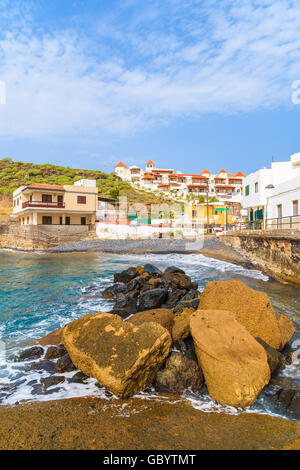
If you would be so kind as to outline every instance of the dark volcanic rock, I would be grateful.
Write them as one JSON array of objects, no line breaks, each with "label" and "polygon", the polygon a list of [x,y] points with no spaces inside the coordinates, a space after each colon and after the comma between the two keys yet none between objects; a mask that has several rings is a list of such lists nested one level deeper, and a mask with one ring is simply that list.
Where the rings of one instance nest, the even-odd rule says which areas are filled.
[{"label": "dark volcanic rock", "polygon": [[197,310],[200,300],[199,298],[188,301],[189,300],[180,300],[180,302],[176,305],[174,309],[174,313],[182,313],[185,308],[192,308],[195,310]]},{"label": "dark volcanic rock", "polygon": [[83,372],[79,371],[74,375],[74,376],[68,379],[69,384],[70,383],[74,383],[85,384],[87,380],[89,377],[84,374]]},{"label": "dark volcanic rock", "polygon": [[118,315],[123,318],[127,318],[129,315],[137,313],[138,309],[137,302],[137,298],[131,297],[132,296],[127,296],[123,299],[119,299],[121,300],[117,301],[114,307],[111,311],[110,313],[113,313]]},{"label": "dark volcanic rock", "polygon": [[201,370],[195,361],[189,359],[179,352],[173,352],[167,360],[166,363],[165,368],[158,372],[155,381],[155,389],[161,392],[176,393],[180,393],[189,388],[194,391],[198,391],[201,387],[203,383],[203,375]]},{"label": "dark volcanic rock", "polygon": [[276,394],[274,398],[276,403],[289,414],[293,417],[300,419],[300,392],[292,389],[280,389]]},{"label": "dark volcanic rock", "polygon": [[175,307],[186,294],[186,290],[182,289],[171,289],[173,290],[168,290],[168,298],[166,302],[166,305],[170,307],[168,308],[175,308]]},{"label": "dark volcanic rock", "polygon": [[72,362],[70,357],[68,353],[67,353],[59,359],[58,360],[55,366],[55,373],[59,373],[70,372],[76,370],[76,368]]},{"label": "dark volcanic rock", "polygon": [[44,352],[43,348],[36,346],[33,347],[28,349],[27,349],[21,352],[18,358],[18,362],[32,360],[40,358],[43,354]]},{"label": "dark volcanic rock", "polygon": [[133,267],[131,267],[119,273],[115,273],[114,276],[114,282],[117,283],[124,283],[126,284],[139,275],[139,272]]},{"label": "dark volcanic rock", "polygon": [[118,283],[115,284],[111,286],[104,290],[102,294],[102,298],[110,300],[117,300],[122,294],[124,295],[127,291],[127,286],[123,283],[118,282]]},{"label": "dark volcanic rock", "polygon": [[138,276],[132,280],[127,284],[127,288],[128,292],[136,291],[140,291],[144,286],[146,282],[146,281],[145,277],[141,276]]},{"label": "dark volcanic rock", "polygon": [[50,346],[47,350],[45,355],[45,359],[47,360],[56,359],[61,357],[67,353],[67,351],[63,345],[59,345],[61,346]]},{"label": "dark volcanic rock", "polygon": [[55,373],[54,372],[55,367],[55,363],[51,361],[47,360],[41,360],[41,361],[31,364],[29,371],[34,370],[46,371],[51,374]]},{"label": "dark volcanic rock", "polygon": [[192,289],[189,292],[182,297],[181,301],[187,301],[195,299],[199,297],[200,296],[200,292],[196,290]]},{"label": "dark volcanic rock", "polygon": [[164,273],[162,277],[163,279],[171,281],[171,283],[179,289],[184,289],[189,290],[192,288],[192,284],[191,279],[190,277],[184,274],[180,273],[174,273],[166,272],[168,273]]},{"label": "dark volcanic rock", "polygon": [[285,364],[285,360],[283,355],[278,351],[272,347],[270,346],[261,339],[257,337],[256,336],[256,341],[260,343],[266,351],[267,355],[268,364],[270,368],[271,374],[273,374],[279,367],[283,367]]},{"label": "dark volcanic rock", "polygon": [[[153,265],[151,264],[146,264],[144,267],[144,272],[145,272],[152,275],[158,275],[161,276],[163,274],[161,270]],[[154,277],[156,276],[152,276]]]},{"label": "dark volcanic rock", "polygon": [[44,390],[46,390],[51,387],[59,384],[65,381],[65,377],[63,376],[50,376],[52,377],[47,377],[42,379],[41,382],[44,388]]},{"label": "dark volcanic rock", "polygon": [[164,272],[165,273],[178,273],[185,274],[185,272],[181,269],[174,266],[169,266],[171,267],[166,268]]},{"label": "dark volcanic rock", "polygon": [[164,304],[166,300],[168,297],[168,293],[167,289],[163,289],[157,288],[158,289],[153,289],[145,292],[141,294],[138,300],[138,311],[142,311],[159,308],[162,304]]}]

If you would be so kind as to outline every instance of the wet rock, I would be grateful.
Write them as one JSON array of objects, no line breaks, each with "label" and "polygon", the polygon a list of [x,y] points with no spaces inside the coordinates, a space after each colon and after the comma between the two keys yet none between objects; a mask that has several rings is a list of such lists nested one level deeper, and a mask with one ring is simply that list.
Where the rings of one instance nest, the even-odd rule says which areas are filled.
[{"label": "wet rock", "polygon": [[135,325],[140,325],[146,322],[153,322],[158,323],[165,328],[171,333],[174,322],[174,315],[171,310],[160,308],[159,309],[149,310],[142,312],[137,313],[131,317],[127,321]]},{"label": "wet rock", "polygon": [[55,366],[55,373],[59,373],[70,372],[76,370],[76,368],[73,363],[68,353],[67,353],[59,359],[58,360]]},{"label": "wet rock", "polygon": [[34,347],[27,349],[21,352],[18,358],[18,362],[34,360],[39,358],[43,355],[44,351],[42,347],[34,346]]},{"label": "wet rock", "polygon": [[222,310],[198,310],[191,315],[190,325],[191,334],[195,343],[195,348],[199,364],[203,372],[208,390],[212,398],[222,404],[238,407],[245,407],[252,404],[269,381],[271,376],[266,353],[264,349],[250,334],[245,327],[238,322],[235,315],[231,312]]},{"label": "wet rock", "polygon": [[285,346],[292,338],[295,333],[295,329],[292,322],[288,317],[283,314],[280,314],[277,318],[279,328],[280,332],[281,338],[280,350],[282,350]]},{"label": "wet rock", "polygon": [[44,390],[46,390],[51,387],[59,384],[64,382],[65,381],[65,377],[63,376],[50,376],[52,377],[47,377],[42,379],[41,382],[43,386]]},{"label": "wet rock", "polygon": [[189,301],[195,299],[199,299],[199,295],[200,295],[199,291],[192,289],[188,292],[188,293],[184,295],[181,299],[182,302],[187,301]]},{"label": "wet rock", "polygon": [[192,286],[191,278],[185,274],[179,273],[178,272],[174,273],[169,272],[165,272],[162,277],[162,278],[171,282],[176,288],[189,290],[193,287]]},{"label": "wet rock", "polygon": [[104,299],[113,300],[117,300],[123,293],[123,295],[127,292],[127,288],[125,284],[121,283],[117,283],[109,287],[102,292],[102,298]]},{"label": "wet rock", "polygon": [[173,347],[180,352],[186,357],[191,360],[195,361],[197,364],[197,357],[195,351],[195,346],[193,340],[190,335],[190,337],[185,340],[178,339],[178,340],[174,342]]},{"label": "wet rock", "polygon": [[139,295],[139,292],[144,286],[146,282],[146,280],[143,276],[139,276],[135,278],[127,284],[127,288],[128,292],[137,291]]},{"label": "wet rock", "polygon": [[78,371],[73,377],[68,379],[68,382],[71,383],[85,384],[89,378],[89,377],[82,372],[80,371]]},{"label": "wet rock", "polygon": [[137,298],[134,298],[130,296],[126,296],[125,298],[118,301],[116,303],[111,311],[111,313],[118,315],[123,318],[127,318],[130,315],[134,314],[138,311]]},{"label": "wet rock", "polygon": [[288,378],[284,377],[277,376],[271,378],[270,384],[277,387],[280,387],[280,389],[284,389],[286,390],[291,389],[300,392],[300,385],[299,385],[292,380]]},{"label": "wet rock", "polygon": [[167,300],[168,296],[168,291],[165,289],[156,288],[158,289],[153,289],[143,293],[139,297],[138,307],[138,311],[142,312],[142,311],[154,309],[158,308]]},{"label": "wet rock", "polygon": [[258,343],[262,345],[265,350],[267,354],[268,365],[269,365],[271,373],[272,374],[280,367],[284,367],[285,363],[285,360],[283,355],[278,351],[270,346],[261,339],[259,338],[255,338]]},{"label": "wet rock", "polygon": [[191,284],[191,288],[195,290],[198,290],[199,284],[198,282],[192,282]]},{"label": "wet rock", "polygon": [[173,352],[167,360],[164,368],[158,372],[155,381],[155,389],[160,392],[177,393],[182,393],[185,389],[190,389],[195,392],[199,390],[203,383],[203,375],[201,370],[195,361],[190,360],[181,353],[179,352]]},{"label": "wet rock", "polygon": [[67,352],[64,346],[62,345],[58,346],[50,346],[47,350],[45,355],[45,359],[48,360],[57,359],[61,357],[67,353]]},{"label": "wet rock", "polygon": [[47,360],[41,360],[41,361],[31,364],[30,369],[29,368],[30,372],[32,370],[45,371],[51,374],[53,374],[55,369],[55,363],[51,361]]},{"label": "wet rock", "polygon": [[151,264],[146,264],[144,267],[144,272],[152,275],[156,275],[161,276],[163,274],[161,270],[155,266]]},{"label": "wet rock", "polygon": [[186,293],[186,290],[184,289],[173,289],[168,291],[168,298],[166,302],[166,306],[167,304],[169,308],[175,308],[177,305],[179,303]]},{"label": "wet rock", "polygon": [[48,395],[53,394],[60,391],[61,389],[61,387],[59,387],[53,388],[49,390],[44,388],[43,384],[36,384],[38,385],[34,385],[32,388],[31,394],[34,395]]},{"label": "wet rock", "polygon": [[238,322],[245,327],[252,336],[260,338],[275,349],[279,349],[281,342],[281,336],[280,331],[275,313],[269,298],[265,293],[254,290],[249,287],[242,282],[233,280],[234,281],[211,281],[206,284],[200,298],[199,308],[202,310],[214,309],[212,310],[226,310],[234,313]]},{"label": "wet rock", "polygon": [[196,299],[188,300],[183,300],[181,299],[178,304],[174,307],[173,312],[176,314],[182,313],[186,308],[192,308],[193,310],[197,310],[199,306],[200,300],[200,298],[194,298]]},{"label": "wet rock", "polygon": [[114,276],[114,282],[117,283],[123,283],[127,284],[128,283],[133,279],[138,276],[139,276],[139,273],[135,267],[131,267],[119,273],[115,273]]},{"label": "wet rock", "polygon": [[176,273],[185,274],[185,272],[181,269],[174,266],[169,266],[171,267],[166,268],[164,272],[165,273]]},{"label": "wet rock", "polygon": [[280,389],[276,394],[274,398],[277,405],[284,410],[290,415],[295,418],[300,419],[300,392],[296,390],[290,389]]},{"label": "wet rock", "polygon": [[64,332],[64,342],[75,365],[84,373],[97,379],[99,383],[117,396],[122,397],[130,396],[140,391],[153,381],[159,369],[170,352],[172,342],[169,332],[159,324],[153,322],[134,325],[129,322],[123,322],[120,317],[106,313],[99,313],[92,315],[88,315],[67,325]]}]

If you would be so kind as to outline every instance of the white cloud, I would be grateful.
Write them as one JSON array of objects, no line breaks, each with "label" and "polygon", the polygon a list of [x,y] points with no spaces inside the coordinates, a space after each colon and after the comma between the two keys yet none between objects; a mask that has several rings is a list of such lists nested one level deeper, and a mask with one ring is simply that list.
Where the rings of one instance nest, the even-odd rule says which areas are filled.
[{"label": "white cloud", "polygon": [[[293,1],[217,1],[201,2],[186,0],[180,2],[173,0],[162,10],[157,2],[151,2],[151,9],[137,9],[128,22],[121,21],[121,12],[101,20],[90,35],[72,29],[41,33],[35,27],[33,18],[27,10],[25,17],[18,8],[12,11],[6,2],[2,3],[7,22],[0,36],[0,79],[6,82],[6,105],[0,107],[0,136],[7,139],[64,135],[100,135],[107,131],[118,134],[125,134],[164,124],[175,118],[185,116],[193,117],[206,112],[225,113],[247,112],[257,109],[291,105],[291,83],[300,78],[300,38],[299,33],[300,5]],[[133,5],[132,1],[126,4],[128,8]]]}]

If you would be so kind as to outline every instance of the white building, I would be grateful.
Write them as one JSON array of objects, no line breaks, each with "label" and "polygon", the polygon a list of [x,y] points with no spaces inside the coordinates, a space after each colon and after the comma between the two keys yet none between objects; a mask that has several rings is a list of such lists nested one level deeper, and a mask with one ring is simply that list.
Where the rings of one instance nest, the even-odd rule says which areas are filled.
[{"label": "white building", "polygon": [[248,210],[248,214],[249,222],[258,228],[290,228],[300,228],[300,153],[296,153],[290,157],[290,161],[284,162],[272,162],[270,169],[264,168],[248,175],[244,180],[243,187],[243,197],[242,204],[244,208]]},{"label": "white building", "polygon": [[151,160],[145,165],[145,170],[136,166],[131,166],[128,168],[121,161],[115,168],[115,173],[121,180],[130,182],[134,187],[151,192],[164,193],[167,198],[185,202],[196,200],[201,196],[215,197],[220,201],[226,202],[227,201],[241,203],[242,197],[243,180],[245,176],[241,171],[235,174],[229,173],[223,169],[217,174],[212,174],[206,169],[199,174],[184,174],[178,170],[176,173],[174,169],[159,169]]}]

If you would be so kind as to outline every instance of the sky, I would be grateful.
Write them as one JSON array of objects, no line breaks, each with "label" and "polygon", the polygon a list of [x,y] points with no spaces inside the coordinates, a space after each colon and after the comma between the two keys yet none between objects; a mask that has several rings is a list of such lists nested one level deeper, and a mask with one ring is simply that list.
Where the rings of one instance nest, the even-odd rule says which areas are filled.
[{"label": "sky", "polygon": [[126,164],[143,166],[150,158],[160,168],[173,168],[188,173],[198,173],[207,167],[212,173],[224,169],[230,172],[242,171],[247,174],[269,164],[272,159],[279,161],[288,160],[291,154],[300,151],[300,2],[292,0],[162,0],[0,0],[0,91],[5,83],[5,104],[0,104],[0,159],[7,157],[17,161],[58,164],[74,167],[112,171],[120,160]]}]

